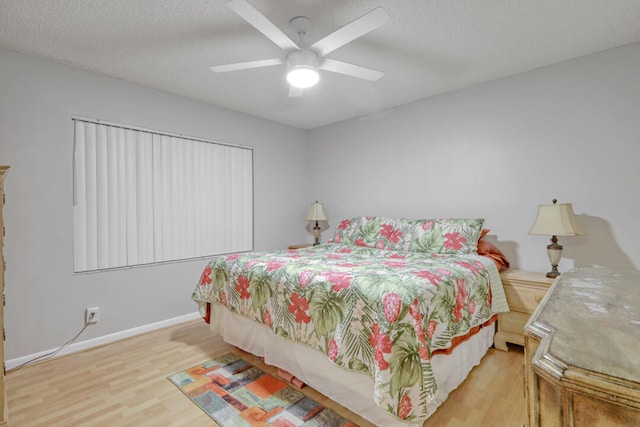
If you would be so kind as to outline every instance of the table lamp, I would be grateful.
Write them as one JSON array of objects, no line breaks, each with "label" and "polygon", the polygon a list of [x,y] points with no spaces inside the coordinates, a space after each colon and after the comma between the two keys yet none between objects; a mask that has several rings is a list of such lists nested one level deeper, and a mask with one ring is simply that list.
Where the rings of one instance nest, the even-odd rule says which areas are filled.
[{"label": "table lamp", "polygon": [[562,254],[563,247],[558,244],[557,236],[569,236],[585,234],[578,222],[576,218],[570,203],[562,203],[558,204],[556,199],[553,199],[553,204],[540,204],[538,210],[537,215],[534,223],[529,232],[530,235],[551,235],[551,243],[547,247],[548,257],[551,263],[552,269],[545,277],[554,278],[561,275],[557,268]]},{"label": "table lamp", "polygon": [[320,232],[321,230],[318,221],[328,221],[322,203],[317,201],[312,203],[308,214],[306,220],[309,221],[315,221],[315,226],[313,227],[313,231],[315,239],[314,246],[320,244]]}]

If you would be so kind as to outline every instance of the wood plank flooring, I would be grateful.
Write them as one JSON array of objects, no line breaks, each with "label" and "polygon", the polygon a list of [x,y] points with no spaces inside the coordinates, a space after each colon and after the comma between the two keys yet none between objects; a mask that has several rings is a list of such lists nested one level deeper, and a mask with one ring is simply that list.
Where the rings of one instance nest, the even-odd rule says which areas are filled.
[{"label": "wood plank flooring", "polygon": [[[9,426],[14,427],[95,427],[99,426],[120,427],[134,426],[145,427],[216,426],[213,421],[166,379],[168,375],[195,365],[212,357],[232,351],[242,355],[261,368],[275,375],[275,369],[264,365],[256,358],[232,347],[212,335],[203,321],[196,320],[20,369],[7,375],[6,386],[9,410]],[[513,345],[508,353],[491,348],[480,365],[475,368],[467,379],[425,423],[423,427],[458,426],[523,426],[526,421],[526,410],[523,392],[523,349]],[[306,386],[302,391],[361,426],[366,427],[373,425]]]}]

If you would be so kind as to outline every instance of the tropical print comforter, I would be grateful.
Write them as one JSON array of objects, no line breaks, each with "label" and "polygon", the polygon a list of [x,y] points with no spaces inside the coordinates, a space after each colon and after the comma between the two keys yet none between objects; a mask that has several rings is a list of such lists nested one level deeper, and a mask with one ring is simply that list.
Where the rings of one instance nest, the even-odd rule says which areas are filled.
[{"label": "tropical print comforter", "polygon": [[509,311],[497,269],[492,260],[474,254],[452,255],[400,252],[340,244],[325,244],[304,249],[263,253],[237,254],[215,258],[206,266],[192,296],[204,314],[207,303],[221,304],[234,313],[262,323],[280,337],[296,341],[322,352],[336,365],[372,376],[375,386],[375,402],[385,411],[403,420],[417,422],[427,417],[429,403],[435,396],[437,388],[430,360],[432,354],[450,349],[454,341],[459,340],[493,320],[497,312]]}]

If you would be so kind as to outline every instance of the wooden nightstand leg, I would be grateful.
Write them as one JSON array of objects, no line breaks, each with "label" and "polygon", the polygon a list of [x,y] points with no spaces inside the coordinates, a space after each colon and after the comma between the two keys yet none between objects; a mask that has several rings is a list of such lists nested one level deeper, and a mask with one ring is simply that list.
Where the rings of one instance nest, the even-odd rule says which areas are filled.
[{"label": "wooden nightstand leg", "polygon": [[503,333],[499,332],[497,332],[494,336],[494,347],[499,350],[504,351],[508,351],[508,347],[506,343],[506,338]]}]

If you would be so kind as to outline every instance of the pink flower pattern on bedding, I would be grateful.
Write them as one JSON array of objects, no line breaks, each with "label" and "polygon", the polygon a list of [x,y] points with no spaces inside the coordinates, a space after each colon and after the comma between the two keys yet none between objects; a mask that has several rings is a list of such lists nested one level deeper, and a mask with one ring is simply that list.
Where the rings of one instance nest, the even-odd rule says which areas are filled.
[{"label": "pink flower pattern on bedding", "polygon": [[292,251],[237,254],[215,258],[206,267],[191,297],[202,306],[208,303],[225,305],[228,310],[263,324],[279,337],[295,341],[322,352],[336,365],[371,376],[375,385],[375,402],[385,411],[403,420],[418,422],[426,418],[430,401],[434,398],[437,388],[430,360],[434,351],[451,349],[453,340],[466,336],[472,329],[481,327],[497,313],[508,310],[496,266],[490,259],[473,254],[436,254],[401,252],[333,243]]}]

